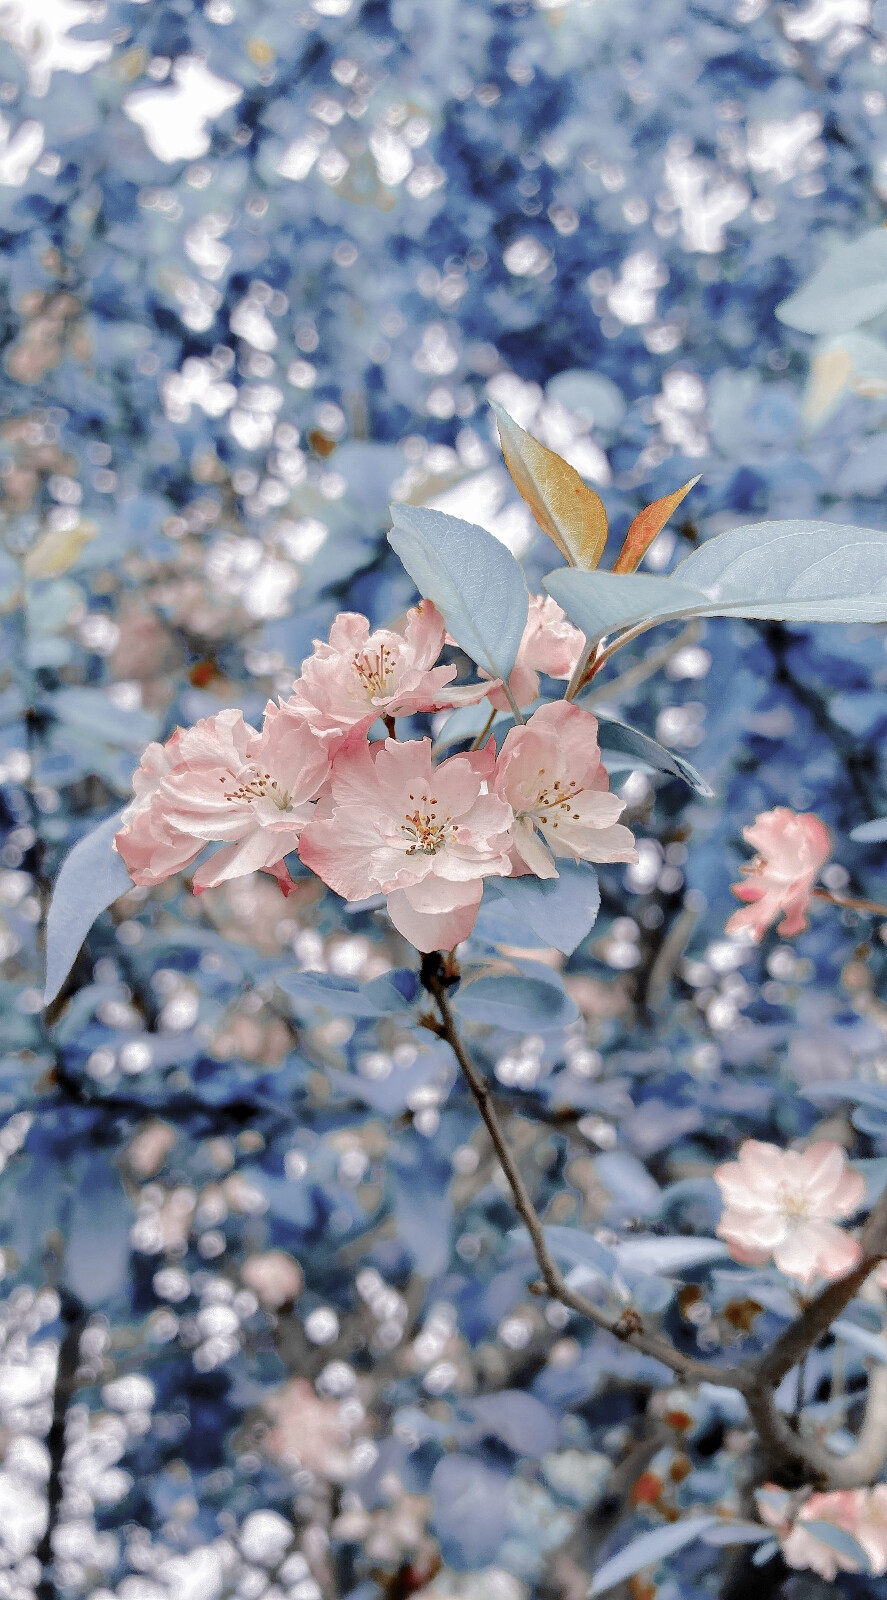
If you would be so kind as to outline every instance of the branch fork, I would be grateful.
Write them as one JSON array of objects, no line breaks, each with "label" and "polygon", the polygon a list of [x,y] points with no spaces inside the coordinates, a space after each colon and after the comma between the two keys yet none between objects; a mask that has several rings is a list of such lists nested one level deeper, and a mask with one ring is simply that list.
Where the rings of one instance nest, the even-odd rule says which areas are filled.
[{"label": "branch fork", "polygon": [[775,1393],[785,1375],[800,1364],[864,1286],[887,1253],[887,1189],[877,1201],[861,1233],[861,1259],[849,1274],[828,1284],[803,1309],[762,1356],[730,1368],[711,1364],[680,1351],[667,1336],[648,1329],[641,1314],[631,1307],[613,1314],[568,1285],[547,1244],[544,1228],[504,1134],[489,1085],[464,1045],[449,1000],[449,991],[460,978],[454,956],[434,952],[422,957],[420,980],[435,1003],[439,1018],[433,1030],[449,1044],[470,1090],[512,1193],[515,1207],[530,1236],[542,1281],[530,1285],[531,1293],[545,1293],[631,1347],[663,1363],[683,1380],[738,1390],[743,1395],[754,1426],[769,1457],[770,1469],[797,1483],[834,1488],[863,1487],[879,1474],[887,1457],[887,1364],[880,1364],[869,1375],[866,1413],[853,1451],[840,1457],[815,1437],[794,1426],[776,1404]]}]

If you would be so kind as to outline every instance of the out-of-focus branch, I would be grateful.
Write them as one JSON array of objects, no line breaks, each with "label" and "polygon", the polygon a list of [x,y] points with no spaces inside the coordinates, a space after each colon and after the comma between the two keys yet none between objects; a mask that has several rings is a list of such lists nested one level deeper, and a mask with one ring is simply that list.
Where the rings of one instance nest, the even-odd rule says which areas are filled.
[{"label": "out-of-focus branch", "polygon": [[440,1035],[451,1047],[472,1093],[512,1192],[516,1209],[528,1231],[545,1286],[551,1296],[641,1352],[661,1361],[687,1380],[707,1382],[737,1388],[736,1373],[728,1369],[718,1368],[681,1353],[666,1337],[646,1331],[638,1313],[631,1311],[618,1314],[606,1311],[567,1284],[548,1246],[542,1224],[525,1183],[506,1141],[487,1083],[464,1047],[447,997],[447,979],[439,952],[422,958],[422,983],[435,1000],[440,1018]]},{"label": "out-of-focus branch", "polygon": [[59,1350],[53,1399],[53,1413],[47,1444],[50,1461],[50,1471],[47,1488],[47,1521],[44,1533],[35,1553],[43,1571],[36,1589],[37,1600],[60,1600],[60,1591],[53,1574],[53,1536],[58,1523],[63,1494],[63,1477],[67,1413],[75,1390],[81,1338],[88,1322],[87,1313],[76,1298],[66,1294],[62,1300],[61,1316],[66,1328]]}]

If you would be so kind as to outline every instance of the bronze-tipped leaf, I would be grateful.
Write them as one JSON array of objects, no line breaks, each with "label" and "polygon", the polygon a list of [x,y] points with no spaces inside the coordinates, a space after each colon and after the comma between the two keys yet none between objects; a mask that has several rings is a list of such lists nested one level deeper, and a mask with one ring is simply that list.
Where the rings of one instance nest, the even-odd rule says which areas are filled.
[{"label": "bronze-tipped leaf", "polygon": [[496,418],[505,462],[519,492],[543,530],[551,539],[570,565],[585,569],[596,568],[606,545],[608,530],[607,514],[601,499],[584,481],[575,469],[517,425],[497,402],[491,402]]}]

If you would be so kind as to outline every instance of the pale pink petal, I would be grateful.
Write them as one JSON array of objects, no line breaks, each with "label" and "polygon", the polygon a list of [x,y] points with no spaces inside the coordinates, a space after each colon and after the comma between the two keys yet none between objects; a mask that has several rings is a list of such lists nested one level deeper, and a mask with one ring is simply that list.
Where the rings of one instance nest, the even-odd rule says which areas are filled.
[{"label": "pale pink petal", "polygon": [[423,954],[437,950],[449,951],[469,936],[475,923],[482,895],[482,884],[478,883],[471,888],[476,889],[476,898],[452,910],[441,912],[417,910],[411,901],[411,890],[399,890],[389,894],[387,902],[388,913],[396,929]]},{"label": "pale pink petal", "polygon": [[807,1283],[820,1276],[832,1279],[842,1277],[856,1265],[861,1254],[858,1242],[839,1228],[827,1222],[810,1221],[800,1223],[774,1251],[774,1262],[780,1270]]}]

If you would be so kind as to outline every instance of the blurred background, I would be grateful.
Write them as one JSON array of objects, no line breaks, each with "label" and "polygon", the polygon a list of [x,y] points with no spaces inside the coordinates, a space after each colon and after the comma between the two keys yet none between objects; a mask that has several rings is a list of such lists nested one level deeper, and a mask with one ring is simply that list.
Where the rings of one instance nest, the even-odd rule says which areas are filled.
[{"label": "blurred background", "polygon": [[[846,308],[818,343],[774,312],[836,248],[883,222],[887,200],[886,0],[512,0],[3,0],[0,4],[0,776],[2,780],[0,1073],[0,1596],[106,1600],[404,1600],[508,1600],[579,1595],[619,1521],[736,1504],[747,1437],[724,1392],[676,1395],[665,1372],[527,1290],[535,1268],[512,1235],[514,1215],[445,1048],[411,1024],[341,1016],[282,995],[274,975],[293,967],[367,979],[411,958],[381,917],[348,915],[307,876],[286,902],[269,879],[244,879],[194,899],[181,881],[126,894],[97,925],[58,1004],[43,1012],[42,921],[65,851],[128,798],[132,771],[146,742],[231,704],[255,720],[343,607],[390,624],[415,596],[384,538],[390,499],[431,504],[484,525],[522,558],[532,588],[557,561],[504,472],[487,402],[492,397],[599,489],[618,543],[636,510],[700,472],[703,478],[649,553],[647,569],[665,573],[700,540],[740,522],[798,516],[885,526],[887,347]],[[829,1118],[832,1136],[887,1154],[887,1059],[878,924],[849,913],[817,914],[807,935],[759,954],[722,937],[746,825],[769,805],[818,810],[837,835],[828,887],[878,895],[881,849],[847,843],[849,829],[883,812],[884,631],[721,623],[660,630],[661,671],[646,677],[628,651],[605,705],[695,763],[717,800],[625,760],[611,769],[641,843],[637,867],[604,869],[602,916],[590,937],[563,967],[581,1021],[543,1032],[476,1026],[472,1042],[509,1108],[509,1131],[545,1217],[609,1240],[714,1230],[712,1167],[748,1133],[785,1142]],[[771,1334],[781,1307],[722,1269],[659,1276],[648,1250],[628,1286],[687,1349],[717,1350],[747,1333]],[[676,1576],[633,1589],[633,1600],[714,1594],[723,1552],[697,1546]],[[479,955],[512,947],[516,934],[497,901],[477,931]]]}]

